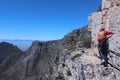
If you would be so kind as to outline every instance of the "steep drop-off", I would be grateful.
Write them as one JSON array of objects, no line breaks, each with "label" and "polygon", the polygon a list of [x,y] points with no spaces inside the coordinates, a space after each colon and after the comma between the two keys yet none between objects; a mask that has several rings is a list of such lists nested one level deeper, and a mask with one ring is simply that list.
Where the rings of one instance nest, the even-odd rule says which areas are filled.
[{"label": "steep drop-off", "polygon": [[120,41],[120,35],[116,34],[109,39],[109,53],[108,67],[106,67],[102,65],[100,65],[100,59],[96,56],[98,56],[98,52],[96,47],[97,43],[96,39],[98,30],[103,26],[108,30],[110,30],[116,33],[120,33],[120,0],[103,0],[102,3],[101,11],[97,12],[94,13],[89,16],[89,21],[88,26],[78,29],[75,30],[70,33],[67,34],[63,39],[51,41],[43,42],[37,41],[33,42],[32,46],[23,54],[15,61],[13,65],[3,71],[0,75],[0,80],[120,80],[120,45],[119,47]]},{"label": "steep drop-off", "polygon": [[[61,72],[59,72],[59,67],[62,66],[60,65],[65,66],[65,61],[67,56],[65,56],[74,50],[76,50],[79,46],[84,47],[85,42],[83,42],[82,38],[90,38],[90,33],[87,26],[84,27],[79,29],[77,29],[75,30],[64,37],[63,39],[59,40],[50,41],[44,42],[37,41],[33,42],[32,46],[23,54],[22,55],[13,66],[9,68],[3,72],[2,71],[2,75],[4,76],[0,77],[1,80],[58,80],[60,78],[64,78],[64,74]],[[86,47],[90,47],[90,44],[89,46]]]}]

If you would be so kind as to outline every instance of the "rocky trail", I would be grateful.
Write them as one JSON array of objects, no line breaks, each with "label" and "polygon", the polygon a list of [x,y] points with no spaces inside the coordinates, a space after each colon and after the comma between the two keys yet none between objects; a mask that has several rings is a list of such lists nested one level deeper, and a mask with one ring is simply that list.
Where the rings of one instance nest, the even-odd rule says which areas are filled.
[{"label": "rocky trail", "polygon": [[[114,35],[109,38],[109,53],[108,58],[109,58],[108,62],[108,66],[106,67],[103,65],[101,65],[101,61],[98,57],[98,51],[96,47],[97,39],[96,41],[97,34],[99,30],[102,26],[107,30],[109,31],[109,30],[116,33],[120,33],[120,0],[102,0],[102,4],[100,7],[99,11],[91,14],[88,18],[88,25],[78,29],[74,30],[66,35],[61,39],[60,40],[46,41],[34,41],[29,49],[22,54],[21,56],[17,55],[15,60],[14,55],[17,54],[22,53],[21,51],[14,47],[12,45],[5,49],[3,45],[4,44],[0,44],[0,50],[2,54],[0,54],[0,63],[1,61],[0,68],[0,80],[120,80],[120,35],[118,34]],[[10,54],[14,56],[11,57],[8,57],[9,55]],[[6,47],[8,44],[4,43]],[[8,54],[6,51],[11,52]],[[13,51],[10,50],[13,48]]]},{"label": "rocky trail", "polygon": [[[84,49],[82,54],[83,55],[79,57],[81,58],[76,59],[76,61],[80,61],[80,65],[84,65],[83,66],[84,71],[83,69],[84,78],[82,79],[87,80],[117,80],[115,79],[116,75],[115,77],[116,72],[120,72],[120,69],[116,67],[116,66],[111,63],[110,62],[108,59],[108,66],[106,67],[103,65],[101,65],[101,61],[98,57],[99,55],[97,49],[98,48],[94,48],[92,49]],[[80,53],[82,51],[76,51],[76,53]],[[72,79],[75,80],[77,79]],[[85,66],[86,65],[88,66]]]}]

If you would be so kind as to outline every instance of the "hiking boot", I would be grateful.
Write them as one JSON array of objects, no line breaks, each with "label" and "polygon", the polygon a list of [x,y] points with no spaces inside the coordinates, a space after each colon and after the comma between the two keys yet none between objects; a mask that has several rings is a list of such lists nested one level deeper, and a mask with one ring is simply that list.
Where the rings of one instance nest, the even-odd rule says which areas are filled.
[{"label": "hiking boot", "polygon": [[108,62],[106,60],[104,63],[104,67],[108,67]]},{"label": "hiking boot", "polygon": [[105,61],[100,64],[104,66],[104,67],[108,67],[108,63]]},{"label": "hiking boot", "polygon": [[101,61],[101,63],[105,62],[103,58]]},{"label": "hiking boot", "polygon": [[102,59],[101,61],[101,65],[103,65],[105,61]]}]

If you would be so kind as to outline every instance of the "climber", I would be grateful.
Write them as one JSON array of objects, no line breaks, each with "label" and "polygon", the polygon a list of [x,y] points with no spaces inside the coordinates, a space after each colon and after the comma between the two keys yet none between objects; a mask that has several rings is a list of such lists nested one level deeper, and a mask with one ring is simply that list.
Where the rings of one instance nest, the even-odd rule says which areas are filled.
[{"label": "climber", "polygon": [[108,46],[108,40],[107,42],[108,38],[107,35],[111,35],[114,34],[114,33],[110,31],[106,31],[105,28],[101,28],[98,33],[98,38],[97,36],[98,41],[98,45],[99,57],[101,60],[101,64],[104,63],[106,64],[108,60],[107,56],[108,54],[108,49],[109,51]]}]

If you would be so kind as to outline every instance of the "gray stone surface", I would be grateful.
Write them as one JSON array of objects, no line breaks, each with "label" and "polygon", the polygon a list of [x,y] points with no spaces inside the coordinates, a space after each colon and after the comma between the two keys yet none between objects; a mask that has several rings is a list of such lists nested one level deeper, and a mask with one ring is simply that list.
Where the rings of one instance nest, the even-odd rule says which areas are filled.
[{"label": "gray stone surface", "polygon": [[[102,18],[102,23],[98,25],[103,25],[104,29],[105,27],[107,31],[108,30],[115,32],[113,33],[118,33],[109,38],[109,48],[110,52],[108,53],[110,53],[109,58],[110,60],[108,61],[112,64],[114,75],[116,77],[112,77],[112,80],[119,80],[120,78],[117,76],[120,75],[120,65],[119,67],[120,61],[120,47],[119,49],[120,45],[119,47],[120,41],[119,43],[120,39],[120,6],[115,4],[117,4],[119,4],[119,0],[118,1],[117,3],[116,2],[116,0],[103,0],[102,3],[102,11],[98,13],[93,13],[92,16],[89,17],[89,24],[88,26],[91,28],[94,28],[95,27],[95,29],[91,29],[92,35],[91,33],[92,37],[93,44],[96,43],[96,39],[95,41],[97,33],[100,27],[98,26],[94,26],[97,25],[95,24],[99,22],[100,23],[99,21],[94,19],[97,15],[99,20],[99,18]],[[91,23],[90,21],[92,21],[93,20],[95,22]],[[99,17],[100,15],[100,13],[102,13],[101,17]],[[108,72],[110,71],[105,71],[107,72]],[[93,46],[95,47],[94,44]],[[104,73],[104,70],[102,70],[103,71]],[[105,79],[108,80],[110,79]]]},{"label": "gray stone surface", "polygon": [[[91,15],[88,17],[89,21],[88,28],[87,26],[80,29],[77,29],[67,34],[63,39],[59,40],[43,42],[37,41],[33,42],[32,46],[17,60],[13,66],[7,69],[3,72],[0,75],[0,80],[120,80],[120,45],[119,47],[120,41],[120,34],[116,34],[109,39],[109,47],[110,53],[108,57],[109,57],[108,63],[109,61],[108,67],[106,67],[102,65],[100,65],[100,59],[96,56],[98,52],[96,47],[97,45],[97,33],[101,27],[102,26],[108,30],[110,30],[116,33],[120,32],[120,5],[116,5],[120,2],[114,2],[117,0],[103,0],[102,3],[102,11],[100,12],[96,12]],[[87,49],[79,46],[82,44],[81,39],[85,37],[90,37],[90,35],[92,39],[92,48]],[[87,30],[91,30],[91,35],[89,31]]]}]

